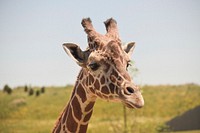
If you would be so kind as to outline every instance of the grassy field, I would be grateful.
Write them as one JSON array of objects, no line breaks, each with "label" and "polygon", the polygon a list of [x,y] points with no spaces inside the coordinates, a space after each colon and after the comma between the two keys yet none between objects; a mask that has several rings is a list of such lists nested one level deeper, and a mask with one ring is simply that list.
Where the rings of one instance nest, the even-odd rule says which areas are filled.
[{"label": "grassy field", "polygon": [[[0,133],[49,133],[52,129],[57,118],[67,103],[71,94],[72,89],[71,85],[67,87],[46,87],[45,93],[41,94],[37,97],[34,95],[30,96],[24,92],[24,88],[20,87],[14,89],[11,95],[9,95],[1,91],[0,92]],[[200,106],[200,86],[193,84],[186,84],[188,85],[171,86],[167,85],[153,86],[143,86],[142,91],[145,101],[145,105],[142,109],[134,110],[127,109],[127,133],[133,133],[131,132],[140,133],[154,133],[159,131],[166,126],[164,123],[168,121],[177,116],[182,114],[188,110],[192,109],[197,106]],[[91,119],[88,129],[88,133],[120,133],[124,132],[123,106],[119,103],[105,102],[107,101],[97,100],[92,118]],[[195,133],[200,132],[200,131],[188,131],[184,133]],[[34,90],[38,90],[40,88],[34,87]]]}]

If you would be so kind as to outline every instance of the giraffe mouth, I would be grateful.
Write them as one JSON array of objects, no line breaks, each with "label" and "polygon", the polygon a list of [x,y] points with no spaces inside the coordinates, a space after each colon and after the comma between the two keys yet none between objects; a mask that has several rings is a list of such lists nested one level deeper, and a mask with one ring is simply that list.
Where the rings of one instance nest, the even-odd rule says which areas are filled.
[{"label": "giraffe mouth", "polygon": [[135,104],[128,102],[123,102],[123,104],[127,107],[131,109],[135,109],[140,108],[142,107]]},{"label": "giraffe mouth", "polygon": [[135,106],[131,106],[133,105],[127,103],[123,103],[125,106],[131,109],[135,109]]},{"label": "giraffe mouth", "polygon": [[141,101],[136,102],[132,101],[130,101],[127,99],[126,99],[121,102],[127,107],[133,109],[138,109],[143,107],[144,105],[144,101],[142,98]]},{"label": "giraffe mouth", "polygon": [[121,100],[122,104],[123,104],[127,107],[133,109],[138,109],[143,107],[144,105],[144,100],[141,94],[139,94],[136,98],[131,95],[126,96],[128,95],[121,95],[123,96],[119,95],[121,96]]}]

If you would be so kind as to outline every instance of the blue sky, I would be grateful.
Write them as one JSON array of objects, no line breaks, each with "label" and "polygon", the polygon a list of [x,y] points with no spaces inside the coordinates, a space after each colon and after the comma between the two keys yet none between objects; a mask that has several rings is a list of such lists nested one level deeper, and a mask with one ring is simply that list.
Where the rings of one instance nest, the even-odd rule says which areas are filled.
[{"label": "blue sky", "polygon": [[87,48],[87,41],[86,36],[80,23],[83,17],[91,17],[94,26],[98,32],[105,34],[105,29],[103,23],[106,19],[112,17],[117,20],[120,34],[122,41],[126,43],[136,41],[136,47],[132,58],[135,62],[136,67],[139,69],[139,73],[134,79],[136,83],[141,85],[148,84],[171,84],[196,83],[200,84],[200,7],[200,1],[196,0],[153,0],[149,1],[137,0],[128,1],[101,0],[93,1],[43,0],[0,0],[0,88],[7,84],[13,87],[20,85],[59,85],[74,84],[80,68],[72,59],[67,56],[62,47],[63,42],[73,42],[79,44],[82,49]]}]

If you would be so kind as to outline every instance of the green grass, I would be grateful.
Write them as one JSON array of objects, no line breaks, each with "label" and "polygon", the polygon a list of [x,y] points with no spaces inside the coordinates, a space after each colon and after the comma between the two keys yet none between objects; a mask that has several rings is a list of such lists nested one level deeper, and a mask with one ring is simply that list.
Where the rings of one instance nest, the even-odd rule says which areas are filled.
[{"label": "green grass", "polygon": [[[69,87],[47,87],[45,93],[40,95],[39,97],[34,96],[28,96],[28,93],[25,93],[23,88],[18,88],[13,90],[13,94],[9,95],[0,91],[0,133],[46,133],[51,132],[52,129],[56,120],[68,101],[72,91],[72,87],[68,86]],[[180,115],[188,110],[200,105],[200,86],[192,84],[187,85],[171,86],[167,85],[153,86],[146,86],[142,87],[143,94],[145,101],[145,106],[141,109],[135,110],[127,109],[127,132],[130,133],[134,132],[137,133],[152,133],[157,132],[157,130],[165,126],[164,123],[169,120],[179,115]],[[124,131],[123,116],[123,108],[122,104],[103,101],[98,99],[96,103],[94,108],[94,112],[89,125],[88,129],[88,133],[102,133],[106,132],[115,133],[121,133]],[[181,133],[190,133],[191,131],[187,132],[178,132]],[[200,131],[193,131],[193,133],[196,133]],[[34,90],[40,89],[35,87]]]}]

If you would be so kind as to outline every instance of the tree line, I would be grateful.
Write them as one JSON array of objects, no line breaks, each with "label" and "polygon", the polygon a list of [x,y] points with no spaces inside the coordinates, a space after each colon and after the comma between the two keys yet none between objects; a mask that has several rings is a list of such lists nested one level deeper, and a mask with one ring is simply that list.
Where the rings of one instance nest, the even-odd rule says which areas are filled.
[{"label": "tree line", "polygon": [[[42,93],[45,93],[45,87],[44,86],[39,89],[35,90],[31,87],[28,87],[26,84],[24,87],[24,91],[26,94],[27,92],[29,96],[31,96],[35,94],[37,96],[38,96]],[[5,85],[3,89],[3,92],[9,94],[9,95],[12,94],[13,90],[9,85]]]}]

